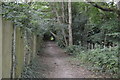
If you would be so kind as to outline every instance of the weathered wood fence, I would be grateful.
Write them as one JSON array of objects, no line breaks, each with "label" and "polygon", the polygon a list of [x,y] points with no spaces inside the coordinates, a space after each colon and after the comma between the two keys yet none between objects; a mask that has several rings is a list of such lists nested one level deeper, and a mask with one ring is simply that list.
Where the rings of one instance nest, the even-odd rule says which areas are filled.
[{"label": "weathered wood fence", "polygon": [[0,15],[0,80],[2,77],[2,17]]},{"label": "weathered wood fence", "polygon": [[20,78],[21,76],[21,74],[25,66],[27,66],[36,55],[37,51],[39,51],[42,39],[41,38],[41,37],[34,34],[26,30],[22,30],[22,28],[13,26],[12,22],[11,21],[3,20],[1,16],[0,17],[0,64],[3,64],[1,65],[0,66],[0,78]]}]

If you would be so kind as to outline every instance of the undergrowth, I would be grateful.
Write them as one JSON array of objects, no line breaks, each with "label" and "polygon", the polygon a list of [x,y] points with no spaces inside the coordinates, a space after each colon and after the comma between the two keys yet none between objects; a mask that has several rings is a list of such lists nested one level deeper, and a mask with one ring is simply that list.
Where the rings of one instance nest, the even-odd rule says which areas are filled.
[{"label": "undergrowth", "polygon": [[118,53],[118,47],[107,48],[101,49],[100,48],[89,50],[86,51],[82,49],[78,46],[77,46],[73,45],[75,46],[70,46],[66,48],[66,51],[70,54],[75,56],[75,58],[81,62],[79,63],[85,64],[89,70],[91,70],[95,72],[98,72],[108,74],[113,76],[111,77],[117,78],[118,76],[118,70],[119,72],[118,66],[119,68],[118,61],[118,56],[119,58]]},{"label": "undergrowth", "polygon": [[39,61],[37,56],[30,64],[25,67],[22,74],[22,78],[38,78],[43,77],[40,75],[43,75],[39,72],[40,66]]}]

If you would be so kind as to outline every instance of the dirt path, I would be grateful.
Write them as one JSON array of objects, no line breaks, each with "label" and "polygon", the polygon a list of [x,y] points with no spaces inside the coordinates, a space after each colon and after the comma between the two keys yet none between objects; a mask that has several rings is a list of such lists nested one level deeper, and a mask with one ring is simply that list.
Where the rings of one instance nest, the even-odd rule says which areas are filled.
[{"label": "dirt path", "polygon": [[47,78],[98,78],[98,76],[93,75],[92,72],[91,72],[84,68],[83,67],[71,64],[71,62],[68,55],[64,53],[64,51],[57,46],[54,42],[46,42],[45,47],[43,51],[44,52],[39,54],[40,64],[42,63],[43,68],[41,72],[42,74],[43,72],[44,77]]}]

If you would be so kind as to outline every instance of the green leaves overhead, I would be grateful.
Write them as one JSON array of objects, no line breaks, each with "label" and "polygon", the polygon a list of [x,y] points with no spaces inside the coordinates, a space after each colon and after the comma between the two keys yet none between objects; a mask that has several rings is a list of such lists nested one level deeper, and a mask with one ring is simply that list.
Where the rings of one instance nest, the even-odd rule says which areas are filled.
[{"label": "green leaves overhead", "polygon": [[[43,35],[44,33],[52,31],[61,32],[61,28],[62,29],[64,29],[67,37],[68,35],[68,30],[67,28],[68,24],[68,20],[67,3],[63,3],[64,5],[64,17],[65,21],[63,23],[62,20],[63,15],[62,11],[62,7],[61,9],[62,4],[60,3],[56,3],[52,4],[47,2],[42,2],[22,3],[17,3],[11,2],[9,3],[2,3],[2,8],[3,6],[2,12],[2,16],[6,19],[13,21],[14,25],[17,27],[28,28],[34,33]],[[106,31],[106,34],[109,34],[118,33],[120,29],[120,25],[117,14],[112,12],[106,12],[94,7],[87,3],[83,2],[74,2],[76,3],[72,3],[72,21],[73,35],[75,43],[76,43],[83,40],[84,41],[91,39],[91,40],[93,39],[97,41],[99,39],[103,40],[102,39],[104,38],[100,38],[100,34],[102,36],[104,36],[104,32],[102,35],[101,33],[105,31]],[[111,3],[106,3],[100,2],[102,3],[96,3],[103,7],[110,8],[115,8],[116,6],[115,4]],[[61,21],[61,23],[58,23],[56,18],[55,11],[53,11],[53,8],[55,7],[58,13],[58,15]],[[63,34],[61,33],[61,34],[59,33],[61,35]],[[87,40],[84,40],[85,39]]]},{"label": "green leaves overhead", "polygon": [[47,10],[51,10],[49,9],[51,8],[47,7],[48,3],[39,3],[39,2],[28,4],[30,3],[26,4],[28,3],[17,3],[12,2],[8,3],[3,3],[2,5],[2,9],[3,7],[2,12],[3,18],[8,19],[6,20],[11,20],[14,24],[16,27],[30,28],[31,31],[37,34],[44,34],[44,32],[47,28],[45,27],[49,26],[49,22],[50,22],[49,20],[51,13],[46,13]]}]

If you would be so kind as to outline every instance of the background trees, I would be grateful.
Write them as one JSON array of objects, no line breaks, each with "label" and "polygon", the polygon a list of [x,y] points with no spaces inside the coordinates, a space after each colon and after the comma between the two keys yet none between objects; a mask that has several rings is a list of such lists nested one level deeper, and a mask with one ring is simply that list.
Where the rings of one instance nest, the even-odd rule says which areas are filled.
[{"label": "background trees", "polygon": [[[68,2],[60,2],[52,3],[46,2],[42,3],[38,2],[22,3],[12,3],[14,2],[8,3],[2,3],[3,8],[2,13],[3,18],[10,20],[13,22],[15,27],[20,27],[23,31],[26,30],[36,35],[41,36],[42,39],[46,33],[54,36],[56,38],[56,42],[62,47],[68,47],[69,45],[70,51],[71,49],[74,54],[73,50],[78,50],[80,53],[82,49],[87,51],[91,50],[92,49],[101,48],[99,49],[114,47],[118,46],[118,40],[120,40],[120,14],[120,8],[119,3],[109,2],[102,2],[98,3],[90,2],[75,2],[71,3],[70,1]],[[99,54],[99,52],[101,53],[102,51],[97,52],[97,50],[95,53]],[[101,56],[100,59],[102,59],[103,55],[99,55]],[[94,55],[94,50],[93,52],[93,56],[90,57],[93,57]],[[86,55],[84,54],[83,54],[82,57]],[[109,52],[109,49],[106,50]],[[117,69],[113,70],[116,71],[117,71]],[[88,52],[88,56],[90,53]],[[114,65],[112,64],[110,63],[110,65]],[[108,55],[107,53],[105,56]],[[23,33],[26,34],[26,32]],[[80,51],[79,51],[78,49],[80,49]]]}]

